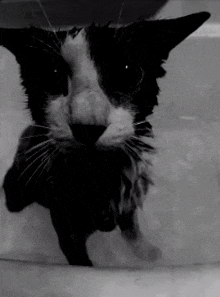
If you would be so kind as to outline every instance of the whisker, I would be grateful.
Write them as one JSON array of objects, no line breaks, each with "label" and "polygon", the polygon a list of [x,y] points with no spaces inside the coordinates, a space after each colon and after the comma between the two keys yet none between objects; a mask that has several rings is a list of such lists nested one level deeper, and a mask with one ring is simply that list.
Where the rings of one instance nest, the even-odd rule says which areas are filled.
[{"label": "whisker", "polygon": [[[55,43],[56,48],[55,48],[44,42],[44,41],[37,37],[33,35],[32,36],[32,37],[40,42],[44,45],[51,49],[52,51],[53,52],[60,56],[61,56],[60,52],[59,54],[59,49],[57,45]],[[57,48],[58,50],[56,50]]]},{"label": "whisker", "polygon": [[40,143],[32,147],[26,151],[25,150],[25,154],[28,154],[34,150],[35,150],[42,147],[46,145],[46,144],[49,145],[49,143],[52,143],[52,140],[50,139],[43,141]]},{"label": "whisker", "polygon": [[[58,147],[55,146],[51,154],[50,155],[51,159],[53,157],[56,157],[59,153],[59,151]],[[55,155],[55,153],[56,153],[56,154]]]},{"label": "whisker", "polygon": [[139,122],[135,123],[134,122],[134,126],[136,126],[146,123],[148,123],[148,121],[146,120],[142,121]]},{"label": "whisker", "polygon": [[39,148],[40,151],[45,145],[46,147],[46,143],[53,142],[50,140],[46,140],[48,141],[44,141],[36,145],[25,151],[23,151],[17,154],[17,156],[29,154],[30,153],[34,150],[38,148]]},{"label": "whisker", "polygon": [[122,14],[125,2],[124,0],[121,5],[121,7],[119,13],[117,24],[118,27],[120,24]]},{"label": "whisker", "polygon": [[51,144],[49,143],[45,144],[45,145],[40,147],[37,151],[32,154],[27,158],[24,160],[28,161],[41,151],[47,148],[49,148],[47,147]]},{"label": "whisker", "polygon": [[[50,160],[50,155],[46,155],[42,160],[42,162],[39,166],[38,168],[39,170],[41,166],[42,167],[41,171],[40,171],[36,180],[35,183],[36,184],[39,179],[43,174],[43,173],[48,165]],[[36,171],[32,176],[33,178],[33,176],[37,171],[36,169]]]},{"label": "whisker", "polygon": [[[53,54],[60,56],[62,55],[57,51],[55,51],[51,46],[50,48],[52,48],[49,50],[48,50],[44,48],[40,48],[35,46],[27,45],[26,46],[28,47],[37,49],[42,50],[46,52],[47,52],[52,55]],[[33,36],[34,38],[39,40],[40,42],[41,40],[40,41],[39,39],[34,36],[32,34],[32,38]],[[43,44],[47,45],[49,48],[49,45],[48,45],[45,43]],[[51,49],[53,50],[51,52]]]},{"label": "whisker", "polygon": [[65,39],[66,41],[68,34],[69,36],[69,31],[71,30],[67,30],[66,33]]},{"label": "whisker", "polygon": [[120,27],[120,23],[123,10],[125,1],[123,1],[121,5],[119,13],[117,22],[115,30],[114,39],[116,37],[118,28]]},{"label": "whisker", "polygon": [[[42,158],[41,162],[42,161],[40,165],[37,167],[33,173],[29,178],[25,184],[25,186],[29,183],[37,172],[44,164],[48,158],[48,154],[49,150],[48,148],[45,152],[40,155],[41,159]],[[38,178],[35,183],[35,185],[38,179],[39,179],[40,175],[38,175]],[[30,164],[33,165],[33,164],[35,161]],[[41,172],[42,174],[42,171]]]},{"label": "whisker", "polygon": [[33,124],[32,127],[36,127],[37,129],[37,127],[42,128],[46,128],[44,129],[50,130],[50,128],[46,126],[35,124]]},{"label": "whisker", "polygon": [[54,29],[50,21],[44,8],[41,2],[41,0],[36,0],[42,11],[48,23],[54,34],[54,35],[56,38],[58,42],[58,45],[55,43],[56,46],[61,45],[61,42],[58,37],[55,30]]},{"label": "whisker", "polygon": [[[51,154],[50,155],[50,160],[55,159],[57,155],[59,155],[60,152],[58,147],[55,147]],[[48,161],[49,163],[49,160]]]},{"label": "whisker", "polygon": [[24,137],[20,137],[20,140],[26,139],[35,138],[43,136],[45,136],[45,134],[36,134],[38,135],[33,135]]},{"label": "whisker", "polygon": [[18,178],[18,182],[19,181],[26,171],[32,166],[33,166],[34,162],[35,164],[36,162],[37,161],[45,155],[48,151],[48,149],[42,153],[37,157],[34,159],[35,160],[31,162],[22,172]]},{"label": "whisker", "polygon": [[[57,147],[53,147],[52,150],[52,152],[50,152],[50,148],[47,150],[48,154],[47,153],[45,157],[43,157],[42,162],[35,171],[32,176],[30,180],[33,178],[34,174],[36,174],[36,173],[40,168],[40,167],[42,168],[40,172],[39,173],[34,185],[36,185],[37,182],[42,175],[45,170],[49,164],[51,160],[51,158],[57,155],[58,153],[58,149]],[[54,153],[57,152],[57,154]],[[29,181],[28,179],[28,181],[27,184]]]},{"label": "whisker", "polygon": [[[32,37],[48,47],[48,48],[52,49],[52,51],[59,55],[60,55],[59,50],[60,50],[58,46],[56,45],[58,44],[55,44],[58,50],[59,51],[55,51],[55,48],[52,47],[48,44],[47,44],[42,40],[33,35],[32,36]],[[44,8],[43,10],[41,6],[43,5],[37,0],[35,1],[39,3],[38,4],[43,12],[44,14]],[[32,10],[32,9],[30,5],[30,3],[28,3],[28,5],[30,9],[31,12]],[[25,12],[23,8],[24,14]]]},{"label": "whisker", "polygon": [[123,100],[123,98],[126,99],[132,99],[132,96],[130,94],[126,94],[122,92],[117,92],[119,91],[113,93],[116,94],[120,95]]}]

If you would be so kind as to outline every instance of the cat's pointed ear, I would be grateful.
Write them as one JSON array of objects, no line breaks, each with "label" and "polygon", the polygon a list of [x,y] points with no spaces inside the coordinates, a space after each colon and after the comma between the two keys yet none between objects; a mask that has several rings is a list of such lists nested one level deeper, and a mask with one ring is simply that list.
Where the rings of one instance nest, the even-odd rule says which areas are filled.
[{"label": "cat's pointed ear", "polygon": [[7,48],[10,52],[14,54],[18,62],[25,60],[29,57],[36,55],[41,50],[46,53],[54,52],[59,51],[59,48],[66,37],[68,31],[59,31],[55,32],[46,30],[39,28],[33,27],[28,28],[17,29],[7,28],[0,28],[0,46]]},{"label": "cat's pointed ear", "polygon": [[174,19],[159,20],[157,25],[155,20],[156,29],[154,30],[155,34],[154,39],[154,44],[162,49],[160,51],[166,50],[168,54],[174,47],[175,47],[201,26],[205,21],[209,19],[211,13],[205,12],[201,12]]},{"label": "cat's pointed ear", "polygon": [[143,60],[144,56],[148,57],[150,53],[154,56],[163,60],[167,59],[170,51],[197,29],[210,17],[210,13],[206,12],[201,12],[178,18],[173,19],[151,20],[144,20],[127,26],[118,30],[117,35],[119,40],[128,44],[130,47],[138,49],[139,56],[142,50],[145,54],[141,56]]},{"label": "cat's pointed ear", "polygon": [[15,29],[0,28],[0,46],[2,46],[10,50],[8,47],[10,43],[14,43],[14,39],[15,35],[14,33],[16,32]]},{"label": "cat's pointed ear", "polygon": [[32,31],[32,28],[17,29],[9,28],[0,28],[0,46],[2,46],[6,48],[10,51],[16,56],[17,56],[17,54],[21,53],[22,49],[26,47],[26,45],[33,43],[33,38],[30,33],[32,33],[29,31]]},{"label": "cat's pointed ear", "polygon": [[[36,39],[35,41],[34,39],[31,32],[32,32],[33,28],[16,29],[10,28],[0,28],[0,46],[2,46],[9,50],[16,58],[16,60],[20,63],[29,56],[29,52],[35,48],[37,47],[36,43],[40,43],[41,42]],[[42,42],[44,42],[43,39]]]}]

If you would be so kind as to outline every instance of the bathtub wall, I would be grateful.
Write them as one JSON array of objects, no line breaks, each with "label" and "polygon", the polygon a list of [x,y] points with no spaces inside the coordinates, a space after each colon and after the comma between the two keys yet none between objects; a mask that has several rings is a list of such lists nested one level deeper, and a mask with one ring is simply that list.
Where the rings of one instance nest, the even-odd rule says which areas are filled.
[{"label": "bathtub wall", "polygon": [[[161,79],[159,83],[161,90],[161,94],[159,98],[160,105],[158,110],[164,109],[163,110],[167,117],[174,118],[177,116],[191,116],[198,117],[207,121],[219,120],[220,102],[220,38],[216,36],[214,37],[201,36],[207,32],[198,31],[196,36],[192,36],[182,43],[179,47],[172,51],[170,57],[165,66],[167,71],[167,75],[165,79]],[[208,24],[204,27],[204,31],[212,30],[213,35],[218,33],[214,26]],[[219,26],[219,33],[220,35],[220,24]]]},{"label": "bathtub wall", "polygon": [[162,8],[158,15],[162,17],[177,17],[201,11],[209,11],[212,15],[211,22],[215,22],[215,23],[220,21],[220,4],[218,0],[169,0],[167,4]]}]

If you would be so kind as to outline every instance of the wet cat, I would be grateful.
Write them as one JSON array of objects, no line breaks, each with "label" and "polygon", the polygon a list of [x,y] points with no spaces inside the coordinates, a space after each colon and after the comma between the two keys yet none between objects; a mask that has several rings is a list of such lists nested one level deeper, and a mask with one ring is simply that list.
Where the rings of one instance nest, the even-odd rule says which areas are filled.
[{"label": "wet cat", "polygon": [[[151,154],[156,153],[149,140],[153,137],[152,127],[147,119],[157,104],[158,87],[157,80],[165,75],[165,71],[162,67],[163,62],[167,59],[171,50],[206,21],[210,15],[207,11],[180,18],[167,20],[144,20],[117,28],[93,24],[85,28],[74,28],[69,31],[60,31],[54,32],[36,28],[18,29],[1,29],[0,43],[14,54],[19,65],[22,84],[27,96],[26,104],[32,118],[33,123],[25,129],[20,137],[19,144],[12,167],[7,172],[3,185],[6,196],[6,205],[11,212],[19,212],[34,201],[50,209],[53,224],[59,239],[60,247],[71,265],[92,265],[86,250],[86,239],[97,230],[108,232],[119,226],[122,235],[130,244],[137,247],[142,238],[136,216],[137,207],[141,207],[144,198],[152,181],[149,173],[150,159],[144,158],[143,153]],[[152,247],[149,251],[149,257],[157,257],[157,249]]]}]

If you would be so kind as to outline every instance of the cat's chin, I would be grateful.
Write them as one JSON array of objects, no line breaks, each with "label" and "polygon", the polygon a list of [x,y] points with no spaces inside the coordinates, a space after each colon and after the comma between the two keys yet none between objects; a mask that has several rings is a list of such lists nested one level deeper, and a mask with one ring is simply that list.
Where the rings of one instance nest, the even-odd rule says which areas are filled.
[{"label": "cat's chin", "polygon": [[52,141],[54,145],[58,148],[59,152],[65,153],[69,153],[73,152],[75,153],[79,150],[84,153],[89,152],[120,152],[124,151],[124,143],[122,142],[113,143],[109,142],[107,143],[100,141],[98,141],[94,143],[87,143],[85,144],[77,141],[73,139],[57,138],[59,139],[53,139]]}]

